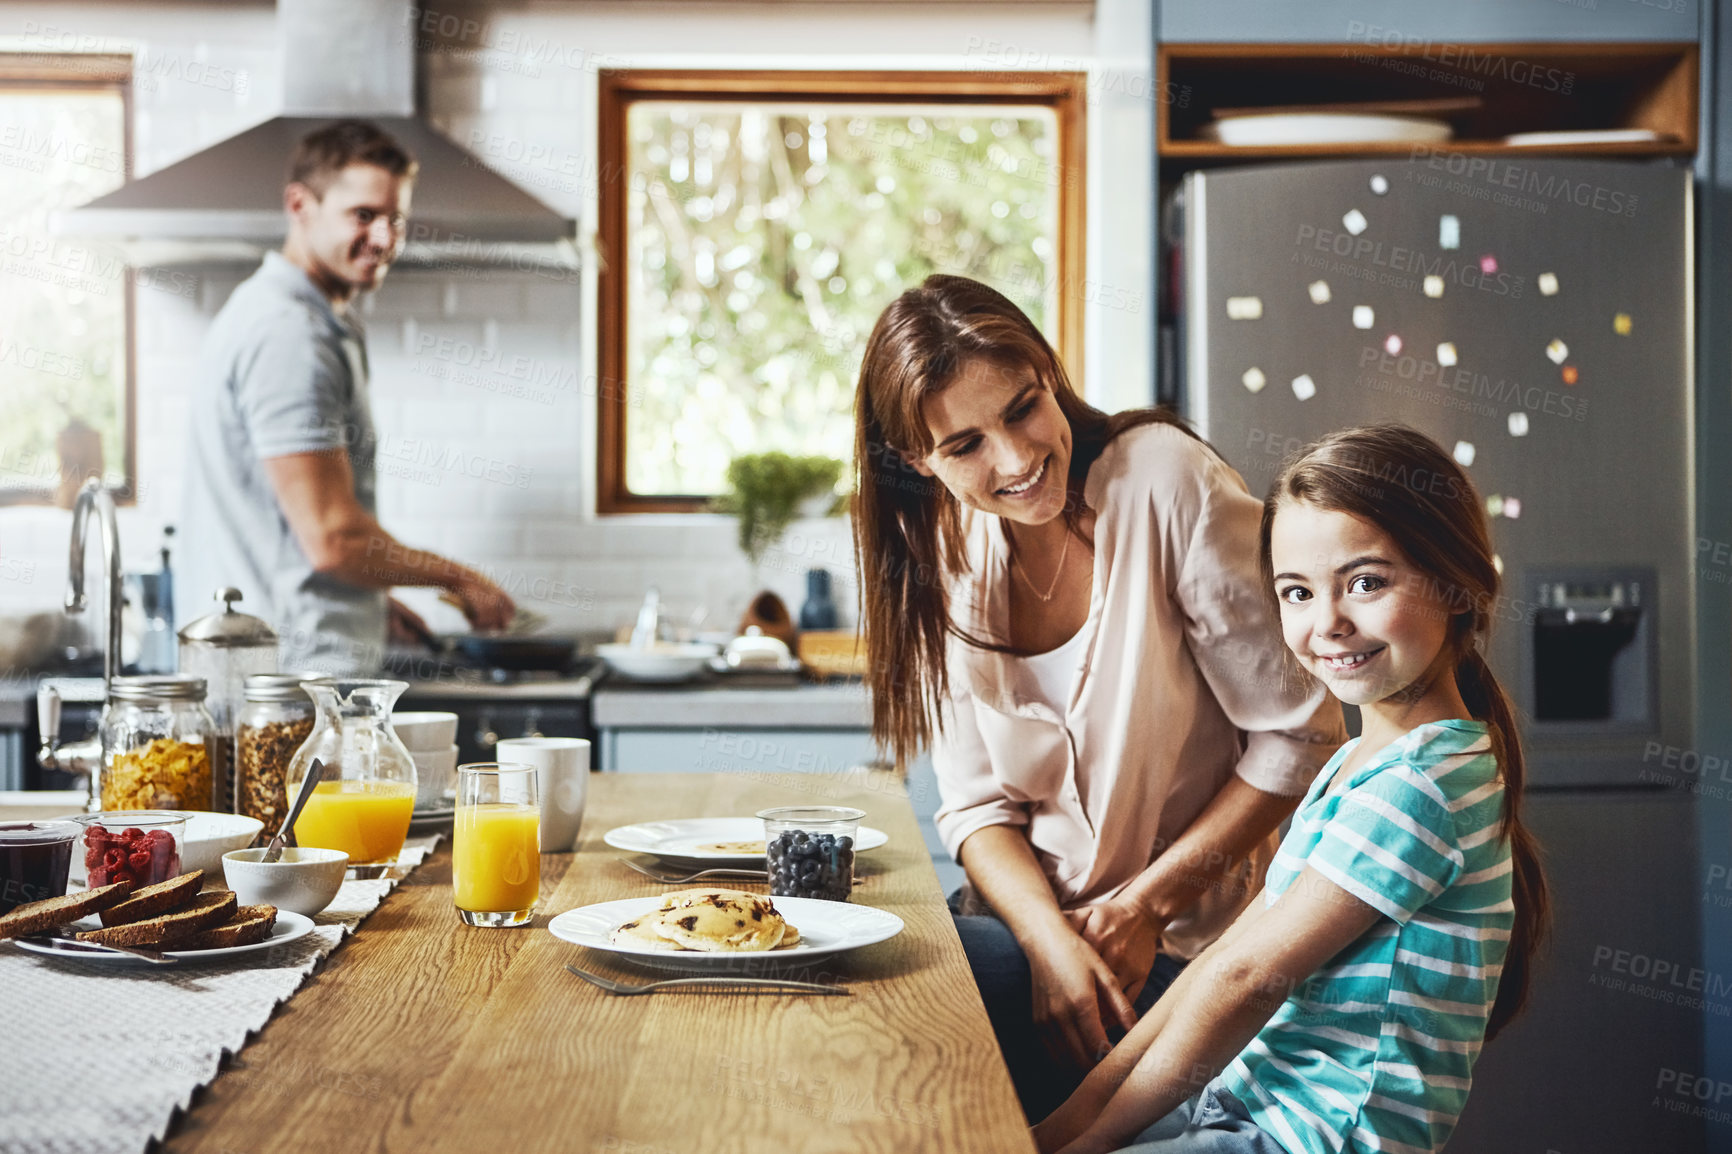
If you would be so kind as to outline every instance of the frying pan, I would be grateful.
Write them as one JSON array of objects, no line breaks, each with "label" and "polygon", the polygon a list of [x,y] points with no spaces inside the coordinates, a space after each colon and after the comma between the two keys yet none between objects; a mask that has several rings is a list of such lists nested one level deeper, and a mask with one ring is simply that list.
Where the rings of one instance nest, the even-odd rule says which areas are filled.
[{"label": "frying pan", "polygon": [[499,632],[449,633],[438,637],[435,644],[438,651],[458,658],[465,664],[486,668],[521,671],[560,670],[570,665],[580,644],[576,637],[553,635],[515,635]]},{"label": "frying pan", "polygon": [[571,664],[579,643],[577,637],[548,634],[531,635],[506,631],[493,631],[435,634],[408,617],[403,622],[433,653],[454,659],[463,664],[482,668],[520,671],[562,670]]}]

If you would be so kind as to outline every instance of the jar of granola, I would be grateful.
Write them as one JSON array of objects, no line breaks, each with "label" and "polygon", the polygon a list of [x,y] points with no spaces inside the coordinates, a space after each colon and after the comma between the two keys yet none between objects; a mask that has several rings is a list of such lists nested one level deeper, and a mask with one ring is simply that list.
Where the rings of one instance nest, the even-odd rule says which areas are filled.
[{"label": "jar of granola", "polygon": [[313,731],[316,712],[312,698],[302,689],[302,683],[319,674],[254,674],[245,679],[245,699],[236,717],[237,762],[235,788],[236,811],[264,822],[266,830],[275,830],[287,815],[286,772],[294,753]]},{"label": "jar of granola", "polygon": [[113,678],[100,727],[103,754],[99,791],[101,810],[209,810],[215,806],[213,752],[215,725],[204,704],[207,683],[201,678],[178,674]]}]

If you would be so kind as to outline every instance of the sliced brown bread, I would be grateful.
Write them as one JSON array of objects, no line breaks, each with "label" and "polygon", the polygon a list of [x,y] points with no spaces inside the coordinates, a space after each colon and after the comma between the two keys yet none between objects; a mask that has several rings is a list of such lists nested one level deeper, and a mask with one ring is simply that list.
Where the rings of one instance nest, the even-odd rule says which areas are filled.
[{"label": "sliced brown bread", "polygon": [[126,900],[101,912],[100,917],[103,926],[110,927],[142,920],[177,909],[199,893],[204,875],[202,869],[193,871],[137,890]]},{"label": "sliced brown bread", "polygon": [[175,949],[181,951],[216,949],[253,944],[264,940],[271,934],[276,918],[276,908],[268,905],[239,907],[229,922],[204,930],[176,943]]},{"label": "sliced brown bread", "polygon": [[0,918],[0,939],[25,936],[46,931],[107,909],[126,900],[134,888],[131,880],[123,880],[109,885],[21,905]]},{"label": "sliced brown bread", "polygon": [[78,938],[104,944],[172,948],[175,943],[200,931],[227,921],[234,913],[238,904],[235,895],[229,891],[215,891],[196,897],[179,909],[142,921],[80,933]]}]

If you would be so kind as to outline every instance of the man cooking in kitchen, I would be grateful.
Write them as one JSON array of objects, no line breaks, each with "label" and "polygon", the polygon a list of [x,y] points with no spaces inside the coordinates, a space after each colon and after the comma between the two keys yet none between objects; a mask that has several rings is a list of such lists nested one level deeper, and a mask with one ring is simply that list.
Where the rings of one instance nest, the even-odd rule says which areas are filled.
[{"label": "man cooking in kitchen", "polygon": [[381,663],[388,627],[426,626],[385,592],[394,585],[438,586],[452,593],[475,629],[502,628],[516,609],[506,593],[479,572],[438,555],[400,544],[375,519],[375,434],[370,411],[365,336],[352,307],[359,293],[376,288],[403,245],[416,163],[405,149],[374,125],[349,119],[318,129],[300,141],[291,159],[284,199],[289,229],[281,252],[268,253],[258,270],[235,290],[211,324],[190,409],[190,459],[182,510],[178,619],[187,621],[210,611],[213,590],[234,585],[245,595],[241,608],[272,622],[279,631],[281,668],[339,674],[370,673]]}]

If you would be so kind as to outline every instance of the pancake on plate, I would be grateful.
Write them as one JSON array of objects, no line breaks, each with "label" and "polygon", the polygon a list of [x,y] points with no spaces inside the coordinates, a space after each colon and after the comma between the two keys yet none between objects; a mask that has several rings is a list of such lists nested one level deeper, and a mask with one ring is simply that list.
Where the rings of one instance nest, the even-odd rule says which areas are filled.
[{"label": "pancake on plate", "polygon": [[660,907],[616,928],[610,934],[611,943],[655,949],[706,952],[760,952],[791,947],[800,941],[799,931],[787,923],[766,896],[712,887],[703,887],[672,892],[663,896]]}]

